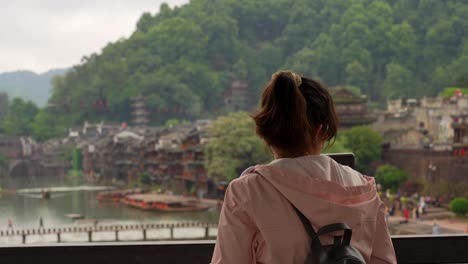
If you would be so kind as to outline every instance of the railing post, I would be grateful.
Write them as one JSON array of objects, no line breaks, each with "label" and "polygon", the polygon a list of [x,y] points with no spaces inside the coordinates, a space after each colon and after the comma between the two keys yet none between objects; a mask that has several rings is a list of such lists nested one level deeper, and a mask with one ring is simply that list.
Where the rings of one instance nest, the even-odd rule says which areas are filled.
[{"label": "railing post", "polygon": [[115,241],[119,241],[119,233],[117,232],[119,232],[117,228],[115,231]]},{"label": "railing post", "polygon": [[23,230],[22,235],[22,243],[25,244],[26,244],[26,235]]},{"label": "railing post", "polygon": [[174,225],[172,225],[174,224],[170,225],[170,239],[173,240],[174,238]]},{"label": "railing post", "polygon": [[209,237],[209,225],[205,226],[205,239],[208,239]]},{"label": "railing post", "polygon": [[146,241],[147,239],[147,234],[146,229],[143,229],[143,241]]},{"label": "railing post", "polygon": [[57,236],[57,243],[61,243],[61,235],[60,231],[58,231]]},{"label": "railing post", "polygon": [[88,242],[92,242],[92,232],[90,229],[88,232]]}]

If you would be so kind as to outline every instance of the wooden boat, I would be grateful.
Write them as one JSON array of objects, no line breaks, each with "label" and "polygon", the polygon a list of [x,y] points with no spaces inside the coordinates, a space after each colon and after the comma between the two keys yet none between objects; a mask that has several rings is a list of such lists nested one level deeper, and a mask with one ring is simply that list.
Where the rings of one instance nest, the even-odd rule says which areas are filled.
[{"label": "wooden boat", "polygon": [[121,201],[122,203],[145,210],[153,210],[167,212],[186,212],[203,211],[207,210],[211,207],[201,203],[195,199],[187,197],[156,194],[143,194],[131,195],[124,197]]},{"label": "wooden boat", "polygon": [[82,219],[86,218],[82,215],[80,214],[66,214],[65,216],[68,218],[75,220]]},{"label": "wooden boat", "polygon": [[50,191],[42,191],[41,193],[41,197],[42,199],[46,199],[47,200],[51,198],[51,194]]}]

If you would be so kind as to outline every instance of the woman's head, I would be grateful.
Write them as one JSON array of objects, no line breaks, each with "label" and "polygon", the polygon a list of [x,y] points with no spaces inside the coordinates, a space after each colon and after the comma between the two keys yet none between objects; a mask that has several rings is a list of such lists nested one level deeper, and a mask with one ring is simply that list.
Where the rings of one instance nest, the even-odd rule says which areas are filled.
[{"label": "woman's head", "polygon": [[295,73],[288,71],[281,71],[273,74],[272,79],[265,88],[262,95],[261,104],[261,108],[253,117],[256,123],[257,130],[257,134],[270,146],[276,151],[291,157],[304,155],[310,153],[311,149],[321,149],[325,141],[331,141],[336,136],[338,124],[338,120],[335,111],[332,97],[323,84],[315,80],[299,76]]}]

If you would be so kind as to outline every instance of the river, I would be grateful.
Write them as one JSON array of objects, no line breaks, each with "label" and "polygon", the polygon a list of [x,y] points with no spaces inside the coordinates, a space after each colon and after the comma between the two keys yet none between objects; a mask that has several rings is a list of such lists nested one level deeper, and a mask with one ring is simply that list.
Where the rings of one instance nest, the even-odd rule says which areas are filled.
[{"label": "river", "polygon": [[[215,209],[210,211],[200,212],[187,212],[173,213],[150,211],[145,211],[114,202],[101,202],[96,199],[96,195],[99,193],[98,188],[91,188],[87,187],[79,188],[74,188],[57,193],[54,192],[49,200],[41,199],[39,194],[33,194],[24,192],[12,194],[4,194],[0,196],[0,230],[7,230],[10,218],[15,229],[28,228],[35,228],[39,227],[39,219],[42,218],[45,227],[48,228],[78,225],[88,225],[97,219],[100,224],[112,225],[117,224],[128,224],[189,221],[196,221],[210,223],[217,223],[219,216],[219,211]],[[33,179],[28,179],[17,186],[32,188],[53,187],[65,186],[63,181],[45,181],[39,182]],[[67,217],[66,214],[77,214],[85,216],[85,220],[73,220]]]},{"label": "river", "polygon": [[[31,193],[27,190],[20,191],[14,194],[0,194],[0,230],[7,230],[10,218],[14,229],[30,229],[39,227],[41,217],[45,228],[72,226],[91,226],[97,220],[100,225],[127,225],[157,223],[173,223],[191,221],[207,223],[217,223],[219,218],[219,211],[215,209],[203,212],[181,212],[173,213],[169,212],[145,211],[115,202],[104,202],[96,200],[96,195],[106,186],[67,186],[66,181],[54,179],[43,179],[39,180],[32,178],[16,182],[15,186],[22,188],[48,188],[53,187],[61,192],[54,192],[49,200],[42,199],[40,193]],[[392,233],[400,234],[421,233],[431,233],[430,226],[419,225],[409,228],[424,227],[428,230],[408,230],[398,231],[398,225],[389,228]],[[66,216],[69,214],[77,214],[86,217],[81,220],[73,220]]]}]

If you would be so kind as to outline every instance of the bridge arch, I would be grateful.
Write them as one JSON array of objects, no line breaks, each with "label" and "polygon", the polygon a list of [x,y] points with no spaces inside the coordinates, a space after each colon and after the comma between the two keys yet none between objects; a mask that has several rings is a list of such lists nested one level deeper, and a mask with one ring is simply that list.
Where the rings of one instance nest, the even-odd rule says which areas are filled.
[{"label": "bridge arch", "polygon": [[10,160],[9,173],[10,177],[14,178],[23,177],[29,177],[31,174],[33,164],[31,164],[31,162],[27,160],[12,160],[11,162]]}]

